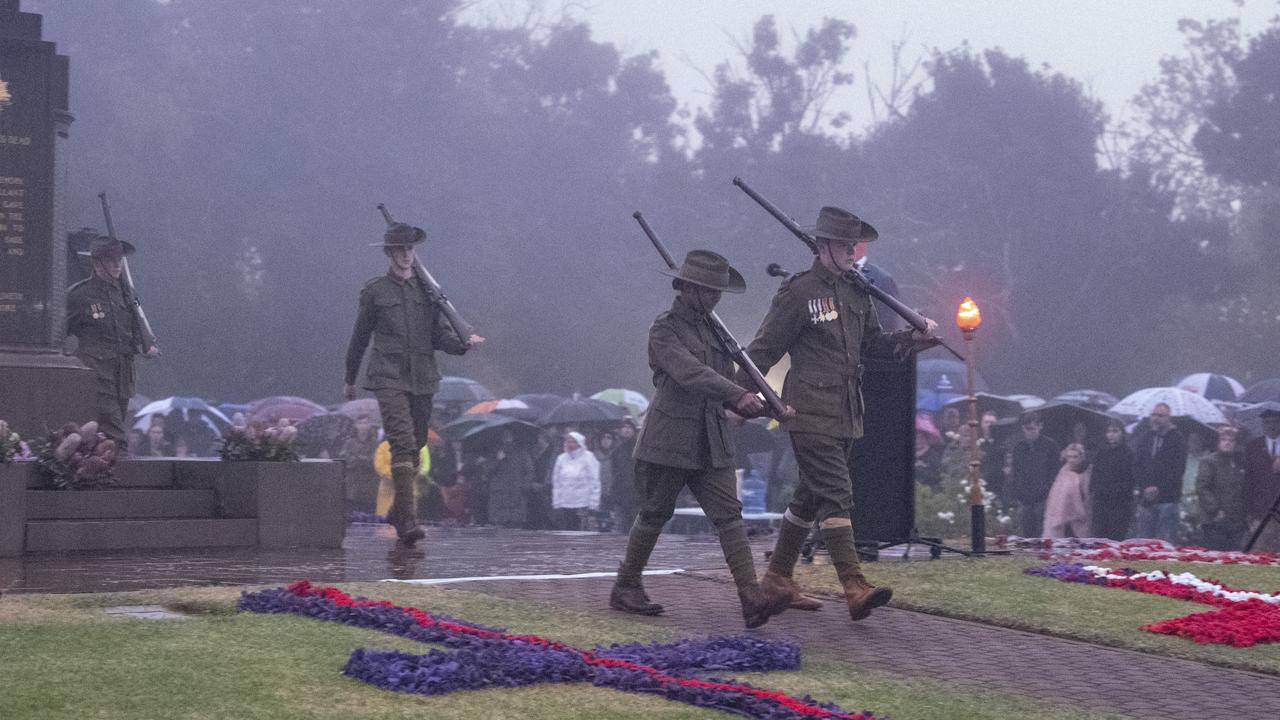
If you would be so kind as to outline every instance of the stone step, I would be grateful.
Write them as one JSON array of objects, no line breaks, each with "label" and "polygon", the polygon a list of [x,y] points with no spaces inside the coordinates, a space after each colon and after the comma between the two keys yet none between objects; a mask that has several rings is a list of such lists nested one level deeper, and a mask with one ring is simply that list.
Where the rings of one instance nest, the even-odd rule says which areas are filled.
[{"label": "stone step", "polygon": [[45,490],[26,490],[27,520],[122,519],[173,518],[215,518],[219,513],[216,493],[211,489],[196,490],[141,488],[114,488],[101,490],[69,491]]},{"label": "stone step", "polygon": [[190,547],[238,547],[253,546],[258,543],[258,521],[254,519],[200,519],[96,520],[33,520],[26,523],[26,553],[119,549],[148,549]]},{"label": "stone step", "polygon": [[[139,459],[129,459],[119,460],[114,469],[114,483],[112,487],[173,487],[177,485],[175,481],[175,460],[171,458]],[[28,488],[37,489],[45,486],[37,472],[31,472]]]}]

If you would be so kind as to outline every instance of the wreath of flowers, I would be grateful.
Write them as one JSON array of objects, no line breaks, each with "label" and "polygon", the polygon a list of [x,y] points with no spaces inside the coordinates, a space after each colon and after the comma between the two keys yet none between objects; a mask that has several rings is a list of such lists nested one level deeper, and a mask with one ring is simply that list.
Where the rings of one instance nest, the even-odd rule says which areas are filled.
[{"label": "wreath of flowers", "polygon": [[1102,539],[1058,538],[1023,538],[1015,537],[997,538],[997,546],[1036,551],[1040,551],[1041,559],[1069,559],[1081,561],[1134,561],[1193,562],[1230,565],[1257,565],[1280,566],[1280,554],[1268,552],[1215,551],[1193,546],[1179,547],[1160,540],[1140,539],[1117,541]]},{"label": "wreath of flowers", "polygon": [[691,676],[696,671],[758,671],[796,669],[801,655],[795,643],[759,640],[745,635],[682,641],[668,644],[631,644],[584,650],[534,635],[519,635],[393,603],[352,597],[333,587],[314,587],[305,579],[282,588],[242,594],[238,608],[247,612],[292,614],[386,632],[422,642],[444,644],[450,651],[433,650],[421,656],[397,651],[355,649],[343,670],[344,674],[385,689],[429,695],[472,689],[511,687],[550,682],[584,682],[625,691],[656,693],[673,700],[750,717],[777,720],[828,718],[847,720],[876,720],[872,712],[849,713],[834,705],[753,687],[747,683]]},{"label": "wreath of flowers", "polygon": [[1144,625],[1141,629],[1155,633],[1185,637],[1204,644],[1225,644],[1237,647],[1248,647],[1262,643],[1280,642],[1280,594],[1234,588],[1212,579],[1202,579],[1191,573],[1172,574],[1159,570],[1143,573],[1128,568],[1118,569],[1074,563],[1057,562],[1043,567],[1027,568],[1024,572],[1029,575],[1047,577],[1065,582],[1082,583],[1129,590],[1211,605],[1218,609]]}]

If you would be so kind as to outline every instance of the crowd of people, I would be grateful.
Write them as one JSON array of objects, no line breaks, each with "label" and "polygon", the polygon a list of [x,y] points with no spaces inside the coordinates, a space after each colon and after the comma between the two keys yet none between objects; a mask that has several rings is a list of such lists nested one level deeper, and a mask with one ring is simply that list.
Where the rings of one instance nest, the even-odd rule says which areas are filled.
[{"label": "crowd of people", "polygon": [[[1044,418],[1034,409],[1020,415],[1014,435],[1001,440],[995,432],[998,420],[995,412],[984,413],[979,424],[978,450],[984,484],[1009,518],[1009,533],[1026,537],[1075,538],[1157,538],[1174,544],[1195,545],[1218,550],[1240,550],[1275,501],[1280,470],[1280,411],[1266,410],[1261,413],[1262,434],[1248,439],[1242,429],[1227,425],[1216,430],[1216,442],[1207,442],[1199,432],[1185,433],[1174,424],[1169,405],[1160,402],[1129,432],[1121,418],[1111,418],[1099,438],[1082,423],[1075,423],[1068,438],[1052,438],[1044,433]],[[945,468],[959,465],[947,460],[968,455],[968,426],[960,424],[958,410],[949,406],[938,413],[936,430],[927,417],[917,424],[916,481],[927,486],[938,486]],[[1280,550],[1280,527],[1271,522],[1257,542],[1258,549]]]}]

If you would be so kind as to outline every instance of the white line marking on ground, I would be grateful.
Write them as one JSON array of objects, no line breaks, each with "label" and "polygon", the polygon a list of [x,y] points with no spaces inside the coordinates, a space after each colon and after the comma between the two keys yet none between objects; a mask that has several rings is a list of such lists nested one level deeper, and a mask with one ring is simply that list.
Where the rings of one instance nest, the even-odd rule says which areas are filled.
[{"label": "white line marking on ground", "polygon": [[[561,580],[612,577],[616,576],[617,572],[588,572],[590,573],[567,574],[519,575],[503,575],[448,578],[410,579],[385,579],[380,582],[387,582],[420,585],[435,585],[487,581]],[[686,572],[682,569],[673,569],[669,570],[645,570],[642,575],[670,575]]]}]

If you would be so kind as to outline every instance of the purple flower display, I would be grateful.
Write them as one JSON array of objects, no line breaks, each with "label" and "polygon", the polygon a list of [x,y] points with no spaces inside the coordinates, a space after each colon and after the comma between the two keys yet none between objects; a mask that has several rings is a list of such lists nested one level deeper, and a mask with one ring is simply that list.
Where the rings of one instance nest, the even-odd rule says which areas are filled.
[{"label": "purple flower display", "polygon": [[1065,582],[1071,582],[1098,585],[1106,585],[1106,579],[1098,577],[1086,570],[1084,564],[1064,562],[1056,562],[1045,566],[1025,568],[1023,572],[1028,575],[1050,578]]},{"label": "purple flower display", "polygon": [[520,635],[385,602],[351,597],[334,588],[314,588],[306,580],[284,588],[243,594],[238,608],[249,612],[293,614],[386,632],[422,642],[442,644],[451,650],[434,649],[422,655],[386,650],[356,649],[342,671],[347,675],[387,690],[435,695],[461,690],[530,685],[551,682],[584,682],[625,691],[653,693],[677,701],[766,720],[799,720],[811,718],[838,718],[844,720],[876,720],[872,712],[848,713],[835,705],[761,689],[732,680],[700,679],[690,673],[711,670],[761,671],[795,669],[800,663],[800,650],[794,643],[761,640],[745,635],[666,643],[615,645],[587,651],[533,635]]}]

